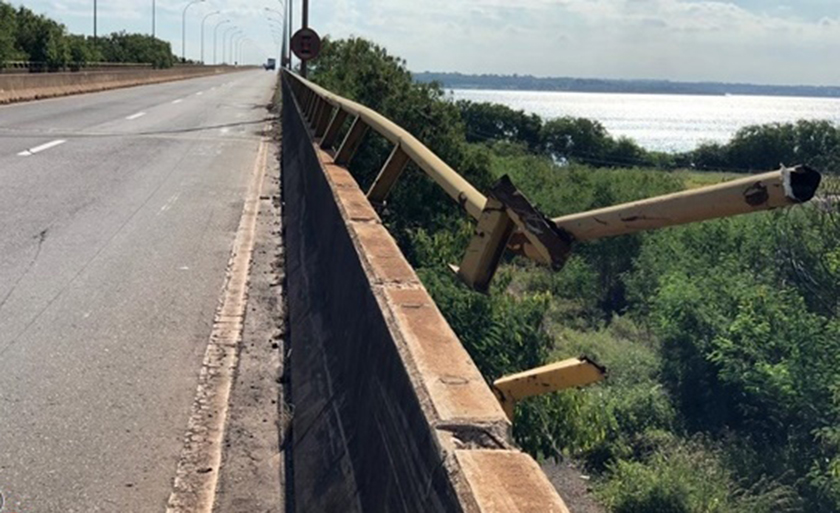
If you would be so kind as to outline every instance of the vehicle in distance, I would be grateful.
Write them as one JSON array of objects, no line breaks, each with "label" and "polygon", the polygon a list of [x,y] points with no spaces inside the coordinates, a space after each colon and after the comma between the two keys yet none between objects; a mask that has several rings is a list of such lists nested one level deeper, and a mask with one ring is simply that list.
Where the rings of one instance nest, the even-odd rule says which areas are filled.
[{"label": "vehicle in distance", "polygon": [[276,68],[276,59],[272,58],[269,58],[264,66],[265,70],[275,70]]}]

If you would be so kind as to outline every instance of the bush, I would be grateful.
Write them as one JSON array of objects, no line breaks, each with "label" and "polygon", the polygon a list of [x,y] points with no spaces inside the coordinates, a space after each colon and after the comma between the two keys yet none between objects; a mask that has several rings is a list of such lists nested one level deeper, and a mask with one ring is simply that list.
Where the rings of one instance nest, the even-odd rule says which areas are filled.
[{"label": "bush", "polygon": [[795,123],[777,123],[750,126],[740,129],[728,144],[704,144],[689,154],[694,167],[701,169],[725,169],[748,171],[766,171],[777,169],[783,164],[788,166],[806,164],[831,172],[836,172],[840,163],[840,129],[827,121],[802,120]]},{"label": "bush", "polygon": [[608,507],[615,513],[710,513],[773,512],[798,511],[800,506],[791,491],[785,487],[770,483],[752,490],[743,490],[734,485],[734,478],[727,470],[716,453],[697,440],[661,450],[646,462],[621,461],[611,466],[608,480],[599,487],[598,493]]}]

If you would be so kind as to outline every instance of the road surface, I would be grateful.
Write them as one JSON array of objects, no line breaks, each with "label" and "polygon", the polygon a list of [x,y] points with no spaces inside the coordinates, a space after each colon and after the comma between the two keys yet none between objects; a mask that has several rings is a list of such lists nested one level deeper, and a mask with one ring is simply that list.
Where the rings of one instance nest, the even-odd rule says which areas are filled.
[{"label": "road surface", "polygon": [[201,365],[249,180],[251,180],[275,75],[259,70],[0,107],[0,490],[6,498],[6,512],[132,512],[163,511],[169,496]]}]

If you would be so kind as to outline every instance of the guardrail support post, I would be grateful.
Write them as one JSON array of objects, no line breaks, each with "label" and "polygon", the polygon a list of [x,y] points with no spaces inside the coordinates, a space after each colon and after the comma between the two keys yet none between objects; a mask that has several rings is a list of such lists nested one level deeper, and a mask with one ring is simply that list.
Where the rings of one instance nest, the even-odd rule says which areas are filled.
[{"label": "guardrail support post", "polygon": [[329,124],[325,132],[321,141],[321,149],[331,149],[336,141],[343,125],[348,116],[347,112],[338,107]]},{"label": "guardrail support post", "polygon": [[383,203],[397,181],[410,159],[408,155],[403,151],[399,145],[396,145],[367,194],[368,200],[372,203]]},{"label": "guardrail support post", "polygon": [[323,111],[327,107],[328,103],[319,97],[316,97],[315,104],[312,110],[310,121],[310,128],[315,130],[317,126]]},{"label": "guardrail support post", "polygon": [[310,98],[306,110],[305,115],[307,122],[311,123],[312,117],[313,119],[314,112],[320,100],[319,96],[315,92],[310,92]]},{"label": "guardrail support post", "polygon": [[349,131],[336,154],[333,161],[338,165],[343,166],[347,166],[360,146],[361,142],[369,127],[359,116],[353,122]]},{"label": "guardrail support post", "polygon": [[486,292],[498,266],[515,225],[505,211],[505,206],[495,198],[488,197],[484,210],[479,218],[475,233],[470,242],[460,267],[451,267],[465,283],[473,289],[482,292]]},{"label": "guardrail support post", "polygon": [[328,127],[333,114],[333,107],[328,101],[323,101],[323,106],[319,114],[316,118],[315,127],[315,138],[322,138]]}]

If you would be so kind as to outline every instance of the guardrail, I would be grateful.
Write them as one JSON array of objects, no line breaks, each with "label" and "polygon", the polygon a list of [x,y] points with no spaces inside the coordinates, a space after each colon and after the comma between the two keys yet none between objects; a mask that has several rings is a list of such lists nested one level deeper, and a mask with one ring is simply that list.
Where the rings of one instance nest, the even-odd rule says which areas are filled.
[{"label": "guardrail", "polygon": [[344,123],[351,118],[350,129],[335,151],[335,164],[348,165],[368,130],[372,129],[395,145],[392,152],[367,194],[368,199],[375,204],[383,203],[408,163],[413,162],[478,221],[476,232],[459,267],[452,267],[468,285],[485,292],[505,250],[520,254],[558,270],[563,266],[574,243],[659,228],[783,207],[808,201],[813,197],[820,183],[821,174],[805,166],[784,169],[712,186],[552,219],[545,216],[504,176],[486,197],[408,132],[372,109],[335,94],[285,69],[282,76],[288,80],[321,147],[332,151]]},{"label": "guardrail", "polygon": [[[551,219],[540,212],[504,175],[486,197],[408,132],[372,109],[335,94],[287,70],[281,74],[295,96],[312,133],[313,140],[324,150],[331,153],[335,164],[348,167],[367,132],[372,129],[395,146],[366,196],[372,204],[382,204],[408,164],[413,163],[432,179],[471,216],[477,220],[476,229],[459,267],[451,266],[466,284],[478,291],[486,291],[505,251],[522,255],[558,270],[564,265],[574,243],[701,221],[779,208],[806,202],[813,198],[821,182],[821,174],[806,166],[795,166],[711,186]],[[607,370],[586,358],[575,358],[495,380],[493,390],[511,421],[516,402],[526,397],[589,384],[604,379]],[[348,120],[350,125],[342,141],[338,145],[338,137]]]}]

